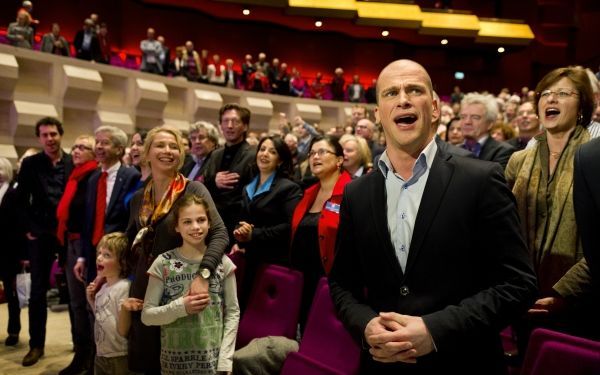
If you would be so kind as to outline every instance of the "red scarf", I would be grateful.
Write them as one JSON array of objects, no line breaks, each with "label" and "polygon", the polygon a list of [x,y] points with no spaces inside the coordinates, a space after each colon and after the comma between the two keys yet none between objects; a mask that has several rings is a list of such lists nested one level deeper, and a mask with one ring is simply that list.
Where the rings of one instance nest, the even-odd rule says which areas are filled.
[{"label": "red scarf", "polygon": [[91,160],[74,168],[68,179],[63,195],[61,198],[57,207],[57,212],[58,226],[56,235],[61,245],[64,245],[65,232],[67,231],[67,224],[69,216],[69,210],[71,202],[77,191],[78,183],[85,177],[93,171],[97,169],[98,165],[97,161]]}]

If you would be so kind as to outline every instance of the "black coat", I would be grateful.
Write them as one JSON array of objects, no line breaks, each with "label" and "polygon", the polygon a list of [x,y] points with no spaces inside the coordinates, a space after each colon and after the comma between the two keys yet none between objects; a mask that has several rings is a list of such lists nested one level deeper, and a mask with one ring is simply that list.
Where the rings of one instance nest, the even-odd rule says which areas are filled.
[{"label": "black coat", "polygon": [[[576,152],[574,162],[574,176],[573,197],[577,226],[580,231],[584,254],[594,280],[598,286],[600,278],[600,232],[598,232],[598,223],[600,223],[600,138],[596,138],[581,146]],[[596,287],[597,292],[600,291],[600,287]]]},{"label": "black coat", "polygon": [[347,185],[341,207],[335,259],[329,279],[332,297],[340,318],[359,343],[363,341],[366,324],[380,312],[392,312],[422,317],[438,350],[418,359],[417,364],[379,364],[372,360],[367,350],[363,351],[362,372],[372,374],[458,373],[465,374],[495,374],[504,372],[503,352],[499,332],[513,319],[525,313],[536,297],[536,278],[520,229],[514,197],[506,185],[502,170],[498,165],[462,157],[457,157],[438,149],[430,170],[415,222],[405,271],[401,269],[388,231],[385,180],[383,174],[377,170]]}]

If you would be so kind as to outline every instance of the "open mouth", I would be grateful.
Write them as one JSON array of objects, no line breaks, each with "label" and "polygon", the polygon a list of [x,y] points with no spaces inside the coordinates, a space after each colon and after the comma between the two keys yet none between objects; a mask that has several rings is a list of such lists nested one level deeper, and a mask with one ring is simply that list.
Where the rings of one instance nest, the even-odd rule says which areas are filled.
[{"label": "open mouth", "polygon": [[413,114],[403,114],[398,116],[397,115],[394,119],[394,123],[395,121],[396,125],[403,126],[412,125],[417,120],[417,116]]},{"label": "open mouth", "polygon": [[556,108],[547,108],[545,112],[545,116],[547,119],[551,119],[556,118],[559,114],[560,116],[560,110]]},{"label": "open mouth", "polygon": [[104,266],[102,265],[97,265],[97,272],[102,272],[104,270]]}]

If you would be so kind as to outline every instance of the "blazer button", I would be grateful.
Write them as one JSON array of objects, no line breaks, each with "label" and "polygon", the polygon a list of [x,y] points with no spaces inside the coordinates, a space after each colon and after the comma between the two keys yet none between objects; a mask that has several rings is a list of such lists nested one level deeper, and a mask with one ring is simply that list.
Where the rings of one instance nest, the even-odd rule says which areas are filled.
[{"label": "blazer button", "polygon": [[325,236],[323,235],[319,235],[319,239],[322,240],[326,239],[325,238]]},{"label": "blazer button", "polygon": [[402,286],[400,289],[400,294],[403,296],[407,296],[410,292],[409,288],[406,286]]},{"label": "blazer button", "polygon": [[327,256],[323,256],[322,259],[323,262],[327,262],[328,259]]}]

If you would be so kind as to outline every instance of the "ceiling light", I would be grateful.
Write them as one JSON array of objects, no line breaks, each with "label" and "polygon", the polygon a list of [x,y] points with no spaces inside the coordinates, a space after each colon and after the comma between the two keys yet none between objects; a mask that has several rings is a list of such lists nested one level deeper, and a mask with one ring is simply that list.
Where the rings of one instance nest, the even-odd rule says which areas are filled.
[{"label": "ceiling light", "polygon": [[316,21],[315,24],[315,26],[319,28],[320,27],[323,25],[322,21]]},{"label": "ceiling light", "polygon": [[248,9],[243,9],[242,13],[244,14],[242,15],[248,16],[250,14],[250,10]]},{"label": "ceiling light", "polygon": [[505,52],[505,48],[504,47],[500,47],[497,49],[498,53],[503,53]]},{"label": "ceiling light", "polygon": [[442,45],[446,45],[448,44],[448,40],[446,39],[442,39],[441,42]]},{"label": "ceiling light", "polygon": [[382,36],[385,37],[389,36],[389,31],[387,30],[383,30],[381,33]]}]

